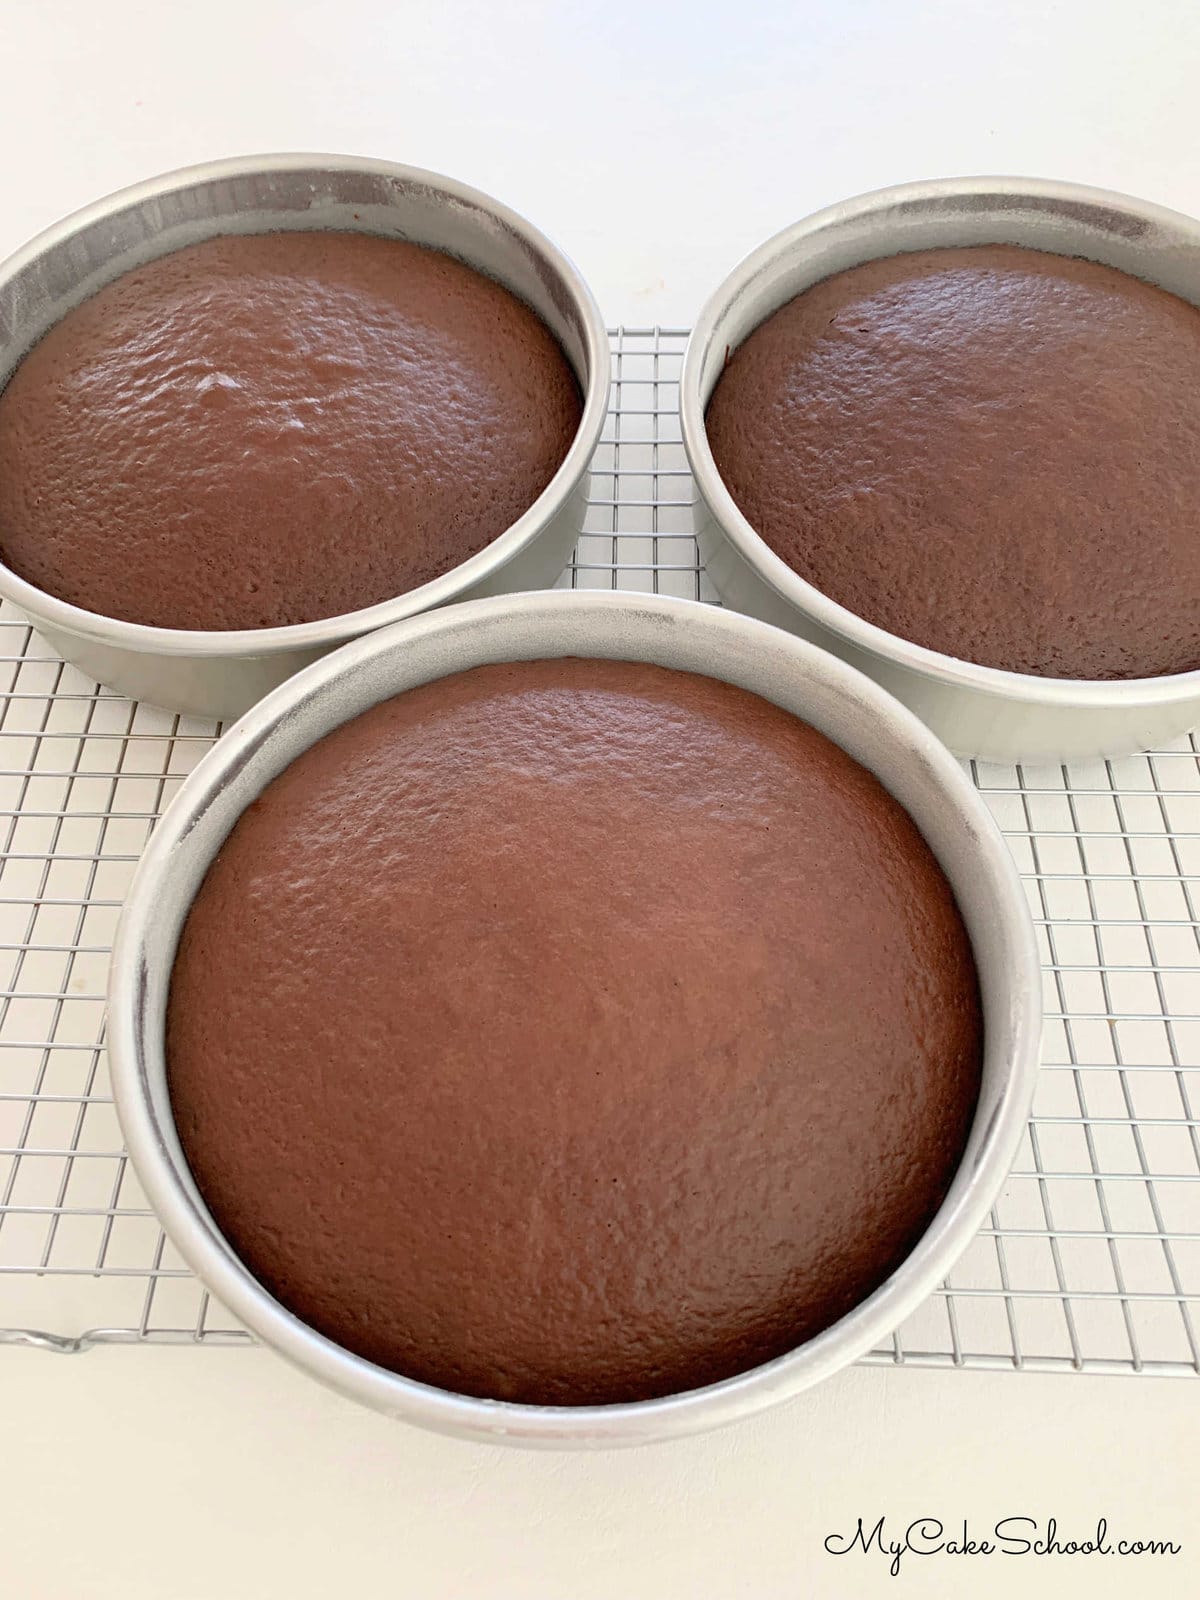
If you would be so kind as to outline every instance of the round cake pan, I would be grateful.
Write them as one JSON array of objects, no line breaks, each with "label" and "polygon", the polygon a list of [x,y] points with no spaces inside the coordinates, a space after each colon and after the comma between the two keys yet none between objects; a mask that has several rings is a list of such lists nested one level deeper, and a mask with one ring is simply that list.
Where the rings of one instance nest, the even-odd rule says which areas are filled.
[{"label": "round cake pan", "polygon": [[1139,200],[1074,184],[1024,179],[970,178],[917,183],[886,189],[832,206],[786,229],[747,257],[708,300],[692,332],[683,363],[680,394],[682,437],[698,489],[697,536],[711,579],[728,604],[820,643],[870,675],[905,702],[958,753],[1001,761],[1057,761],[1119,755],[1165,743],[1200,722],[1200,672],[1110,682],[1045,678],[973,664],[903,640],[849,611],[809,584],[776,555],[742,515],[719,474],[708,443],[704,414],[729,353],[779,307],[814,283],[867,260],[938,247],[1005,243],[1094,260],[1146,279],[1200,306],[1200,221]]},{"label": "round cake pan", "polygon": [[[804,641],[745,616],[687,601],[613,593],[543,593],[481,600],[418,617],[360,639],[305,670],[264,699],[218,742],[190,776],[152,836],[122,915],[110,975],[108,1044],[117,1109],[135,1168],[171,1239],[205,1284],[249,1329],[315,1377],[376,1408],[432,1428],[484,1440],[547,1445],[605,1446],[682,1435],[746,1416],[803,1390],[880,1344],[935,1289],[983,1222],[1006,1178],[1030,1109],[1041,1028],[1041,980],[1031,920],[1012,858],[981,799],[956,762],[920,721],[863,675]],[[421,1384],[352,1355],[297,1320],[256,1281],[217,1229],[194,1184],[175,1130],[167,1083],[163,1021],[180,930],[209,865],[244,809],[303,751],[348,719],[414,686],[482,664],[564,656],[628,659],[702,674],[737,684],[801,716],[874,772],[917,822],[955,891],[972,943],[982,990],[985,1039],[981,1095],[964,1156],[942,1207],[907,1259],[873,1294],[842,1320],[783,1357],[713,1386],[661,1399],[606,1406],[542,1407],[464,1397]]]},{"label": "round cake pan", "polygon": [[[572,262],[535,228],[502,204],[452,179],[394,163],[340,155],[284,154],[229,159],[173,172],[119,192],[52,226],[0,266],[0,389],[24,355],[67,311],[115,278],[147,261],[214,235],[314,229],[357,231],[404,239],[450,253],[505,285],[532,308],[555,334],[579,382],[584,406],[578,432],[556,475],[521,518],[474,556],[436,579],[389,600],[348,614],[290,626],[230,631],[193,631],[141,625],[97,615],[47,594],[0,564],[0,594],[14,602],[60,654],[89,675],[124,694],[184,712],[221,719],[237,717],[269,690],[322,654],[368,631],[450,601],[552,584],[567,563],[583,522],[591,458],[599,439],[608,404],[610,359],[606,329],[593,296]],[[336,528],[330,528],[330,561],[338,560]]]}]

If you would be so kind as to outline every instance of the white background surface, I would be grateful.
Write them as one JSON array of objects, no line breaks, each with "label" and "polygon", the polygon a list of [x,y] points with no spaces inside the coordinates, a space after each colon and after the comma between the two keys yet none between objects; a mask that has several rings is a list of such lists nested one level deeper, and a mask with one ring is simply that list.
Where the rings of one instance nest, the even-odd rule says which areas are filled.
[{"label": "white background surface", "polygon": [[[429,1438],[329,1397],[261,1351],[100,1350],[78,1359],[0,1349],[0,1595],[5,1600],[227,1600],[348,1596],[651,1597],[946,1595],[1183,1596],[1200,1591],[1200,1383],[855,1371],[771,1415],[703,1440],[603,1456],[520,1455]],[[0,0],[1,254],[62,214],[116,187],[179,164],[258,149],[331,149],[386,156],[454,173],[520,208],[577,258],[610,321],[686,323],[732,263],[769,233],[828,201],[896,180],[965,172],[1029,173],[1098,183],[1200,213],[1200,9],[1190,3],[897,3],[845,0],[840,4],[607,6],[225,0],[185,8],[130,0]],[[895,1581],[878,1558],[826,1556],[823,1537],[884,1513],[895,1528],[922,1514],[970,1524],[977,1536],[1003,1515],[1057,1516],[1065,1536],[1085,1537],[1103,1514],[1116,1535],[1172,1537],[1186,1545],[1179,1560],[909,1558]]]}]

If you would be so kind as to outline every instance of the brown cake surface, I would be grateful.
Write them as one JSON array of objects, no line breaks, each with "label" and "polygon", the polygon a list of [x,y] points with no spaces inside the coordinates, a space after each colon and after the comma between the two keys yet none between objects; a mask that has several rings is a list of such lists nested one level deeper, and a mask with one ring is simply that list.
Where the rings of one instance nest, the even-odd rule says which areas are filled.
[{"label": "brown cake surface", "polygon": [[1155,676],[1200,668],[1200,312],[1179,298],[1104,265],[1012,247],[939,249],[872,261],[819,283],[770,316],[733,354],[711,398],[706,427],[717,467],[742,513],[776,553],[806,580],[851,611],[905,639],[983,665],[1046,676],[1091,679]]},{"label": "brown cake surface", "polygon": [[708,1383],[780,1354],[850,1310],[900,1262],[937,1209],[961,1156],[980,1085],[981,1021],[973,956],[949,887],[913,822],[871,775],[810,727],[751,694],[706,678],[624,663],[569,659],[479,668],[402,695],[345,725],[295,761],[244,814],[210,869],[183,929],[169,996],[167,1040],[171,1100],[185,1154],[216,1220],[256,1276],[300,1317],[347,1348],[402,1373],[463,1393],[540,1403],[631,1401]]},{"label": "brown cake surface", "polygon": [[65,316],[22,361],[0,399],[0,553],[8,566],[39,588],[91,611],[128,621],[186,629],[256,628],[316,620],[387,600],[446,572],[483,548],[526,511],[556,473],[577,431],[582,409],[576,381],[554,337],[534,312],[499,285],[445,254],[392,239],[332,231],[213,238],[127,273]]}]

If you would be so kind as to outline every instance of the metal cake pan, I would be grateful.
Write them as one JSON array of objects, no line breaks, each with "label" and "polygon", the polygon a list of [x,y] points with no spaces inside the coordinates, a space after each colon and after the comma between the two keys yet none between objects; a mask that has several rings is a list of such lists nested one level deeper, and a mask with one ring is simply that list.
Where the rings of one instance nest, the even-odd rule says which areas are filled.
[{"label": "metal cake pan", "polygon": [[[117,1109],[137,1174],[177,1249],[214,1295],[259,1337],[315,1377],[364,1403],[434,1429],[487,1441],[601,1447],[683,1435],[746,1416],[804,1390],[879,1344],[933,1291],[974,1236],[1004,1184],[1030,1109],[1041,1028],[1041,983],[1032,923],[1014,863],[983,802],[958,765],[923,723],[866,677],[809,643],[737,613],[686,601],[631,594],[546,592],[488,599],[425,614],[353,642],[300,673],[255,706],[199,763],[155,830],[128,897],[115,944],[109,990],[108,1048]],[[642,661],[725,679],[802,716],[873,771],[916,820],[952,885],[971,938],[982,989],[985,1047],[981,1095],[966,1150],[944,1204],[905,1262],[851,1314],[781,1358],[709,1387],[645,1402],[605,1406],[541,1407],[463,1397],[405,1378],[349,1353],[297,1320],[256,1281],[220,1233],[197,1191],[176,1135],[167,1086],[163,1022],[179,931],[207,869],[238,817],[280,771],[331,730],[384,699],[431,680],[485,663],[568,655]]]},{"label": "metal cake pan", "polygon": [[[72,307],[133,267],[213,235],[306,229],[360,231],[401,238],[449,252],[508,287],[535,310],[558,339],[580,385],[584,409],[577,435],[554,478],[521,518],[473,557],[441,576],[390,600],[354,612],[291,626],[229,631],[178,630],[135,624],[95,614],[47,594],[0,564],[0,594],[14,602],[60,654],[90,676],[124,694],[185,712],[221,719],[237,717],[271,688],[330,649],[381,626],[452,601],[552,584],[566,565],[583,521],[591,460],[607,411],[611,355],[603,320],[588,286],[568,258],[523,218],[489,197],[450,178],[389,162],[341,155],[283,154],[230,159],[176,171],[120,191],[55,224],[0,265],[0,389],[26,352]],[[331,529],[331,559],[336,559],[336,530]]]},{"label": "metal cake pan", "polygon": [[911,707],[958,753],[1001,761],[1065,761],[1117,755],[1163,745],[1200,722],[1200,672],[1111,682],[1045,678],[977,665],[903,640],[841,606],[795,573],[750,526],[721,480],[706,437],[705,412],[729,350],[734,349],[770,314],[813,283],[870,259],[938,247],[1006,243],[1098,261],[1154,283],[1200,306],[1200,222],[1162,207],[1104,190],[1053,181],[983,177],[914,183],[878,191],[834,205],[786,229],[748,256],[712,295],[695,325],[684,357],[680,393],[682,436],[698,489],[697,538],[712,581],[727,603],[811,639],[865,671]]}]

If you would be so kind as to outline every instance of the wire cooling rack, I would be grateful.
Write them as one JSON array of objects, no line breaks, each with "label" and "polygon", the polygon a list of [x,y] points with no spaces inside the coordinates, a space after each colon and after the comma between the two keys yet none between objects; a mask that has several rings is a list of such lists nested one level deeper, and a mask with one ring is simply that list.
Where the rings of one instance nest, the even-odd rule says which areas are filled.
[{"label": "wire cooling rack", "polygon": [[[1200,1300],[1200,1142],[1194,1105],[1200,1097],[1200,760],[1194,738],[1128,760],[1039,768],[971,764],[971,774],[1005,832],[1023,875],[1040,940],[1045,992],[1044,1069],[1014,1172],[985,1227],[946,1283],[869,1361],[911,1366],[1200,1374],[1195,1312]],[[205,1293],[165,1240],[124,1153],[105,1067],[103,989],[115,921],[139,854],[158,815],[219,730],[214,724],[128,703],[66,667],[7,605],[0,609],[0,1244],[0,1341],[74,1352],[102,1342],[249,1343],[249,1336]],[[680,441],[676,397],[684,330],[616,330],[613,408],[596,460],[593,496],[563,587],[645,590],[714,601],[691,532],[692,487]]]}]

